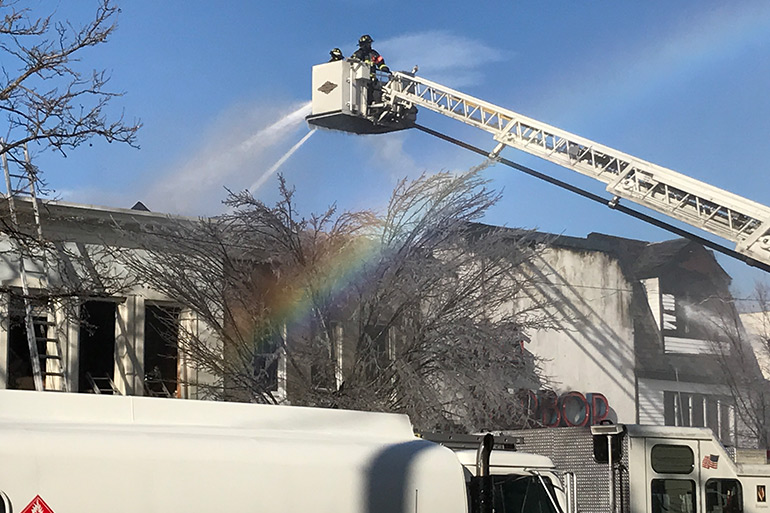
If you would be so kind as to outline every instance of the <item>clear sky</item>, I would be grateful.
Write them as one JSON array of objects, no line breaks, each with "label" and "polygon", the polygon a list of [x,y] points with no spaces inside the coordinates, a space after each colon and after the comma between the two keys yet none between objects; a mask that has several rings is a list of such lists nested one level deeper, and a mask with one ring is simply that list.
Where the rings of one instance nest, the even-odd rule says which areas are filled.
[{"label": "clear sky", "polygon": [[[274,166],[292,147],[297,150],[277,168],[297,190],[297,199],[302,212],[318,211],[335,201],[342,209],[383,208],[397,179],[442,170],[465,170],[481,162],[480,157],[416,131],[376,136],[356,136],[320,130],[296,147],[308,132],[303,108],[310,99],[311,66],[328,60],[328,51],[337,45],[349,56],[361,34],[369,32],[392,70],[420,67],[419,75],[770,206],[770,3],[766,0],[661,0],[451,1],[434,2],[326,0],[322,2],[276,1],[122,0],[118,30],[108,44],[82,53],[82,64],[111,71],[113,89],[127,92],[114,106],[143,122],[139,150],[98,142],[61,156],[42,154],[35,157],[57,197],[67,201],[128,208],[140,199],[153,211],[190,215],[221,213],[226,190],[252,188],[256,196],[268,202],[276,200]],[[672,238],[670,234],[497,164],[483,172],[505,195],[484,221],[581,237],[593,232],[654,241]],[[495,147],[490,135],[427,111],[417,116],[420,123],[487,149]],[[602,184],[508,148],[503,156],[602,194]],[[29,0],[23,3],[41,8],[57,5],[58,15],[76,23],[93,15],[94,0]],[[748,295],[755,280],[770,281],[767,274],[721,256],[719,261],[735,279],[739,296]]]}]

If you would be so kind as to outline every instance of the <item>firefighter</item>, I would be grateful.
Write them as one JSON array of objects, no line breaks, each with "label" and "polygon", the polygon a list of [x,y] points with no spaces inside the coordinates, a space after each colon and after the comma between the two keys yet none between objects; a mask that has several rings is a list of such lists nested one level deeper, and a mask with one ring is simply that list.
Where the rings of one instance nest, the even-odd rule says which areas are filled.
[{"label": "firefighter", "polygon": [[386,64],[383,57],[375,50],[371,46],[373,40],[370,35],[366,34],[360,37],[358,43],[359,49],[355,51],[351,57],[359,60],[369,65],[371,72],[371,78],[376,79],[375,71],[378,71],[386,73],[390,73],[390,70]]},{"label": "firefighter", "polygon": [[334,48],[329,52],[330,54],[330,58],[329,62],[333,62],[342,60],[345,58],[344,57],[340,49],[341,48]]}]

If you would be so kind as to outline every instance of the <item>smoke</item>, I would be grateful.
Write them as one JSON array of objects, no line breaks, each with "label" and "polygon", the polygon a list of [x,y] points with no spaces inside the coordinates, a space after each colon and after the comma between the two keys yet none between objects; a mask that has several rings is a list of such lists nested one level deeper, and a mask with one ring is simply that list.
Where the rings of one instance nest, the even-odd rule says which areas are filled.
[{"label": "smoke", "polygon": [[[303,123],[305,116],[310,113],[311,103],[307,102],[293,107],[291,111],[266,126],[256,128],[233,122],[219,127],[219,132],[175,168],[174,172],[164,175],[160,180],[153,183],[143,195],[153,210],[190,215],[207,215],[222,212],[221,202],[226,194],[225,187],[235,190],[244,189],[264,167],[274,162],[276,153]],[[263,182],[284,162],[284,158],[261,176]],[[300,143],[288,153],[293,153],[302,144]]]}]

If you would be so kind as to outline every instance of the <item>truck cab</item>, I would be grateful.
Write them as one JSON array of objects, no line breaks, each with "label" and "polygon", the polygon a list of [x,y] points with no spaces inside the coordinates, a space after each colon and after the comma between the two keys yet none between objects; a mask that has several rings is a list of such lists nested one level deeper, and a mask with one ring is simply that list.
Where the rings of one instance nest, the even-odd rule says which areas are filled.
[{"label": "truck cab", "polygon": [[491,508],[496,513],[573,513],[575,501],[574,490],[574,480],[572,474],[561,475],[550,458],[542,455],[517,451],[513,440],[509,437],[498,435],[492,438],[492,448],[488,457],[488,467],[486,471],[481,468],[479,458],[483,435],[448,434],[428,433],[420,436],[452,449],[463,468],[468,492],[469,511],[473,513],[484,513],[484,508],[479,506],[484,472],[488,475],[492,490]]},{"label": "truck cab", "polygon": [[[567,494],[551,460],[545,456],[509,451],[493,451],[490,457],[490,473],[493,485],[493,508],[496,513],[566,513]],[[456,456],[464,468],[470,498],[478,487],[476,483],[478,479],[476,467],[476,452],[468,449],[455,451]]]}]

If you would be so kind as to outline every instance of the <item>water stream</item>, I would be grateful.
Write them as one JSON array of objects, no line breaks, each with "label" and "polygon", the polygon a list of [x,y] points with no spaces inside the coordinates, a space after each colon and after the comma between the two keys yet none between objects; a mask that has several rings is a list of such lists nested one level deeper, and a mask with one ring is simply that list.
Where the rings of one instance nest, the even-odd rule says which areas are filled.
[{"label": "water stream", "polygon": [[250,186],[248,190],[252,194],[262,186],[280,167],[294,153],[315,133],[315,130],[311,130],[296,143],[277,161],[266,171],[262,175],[259,179]]}]

